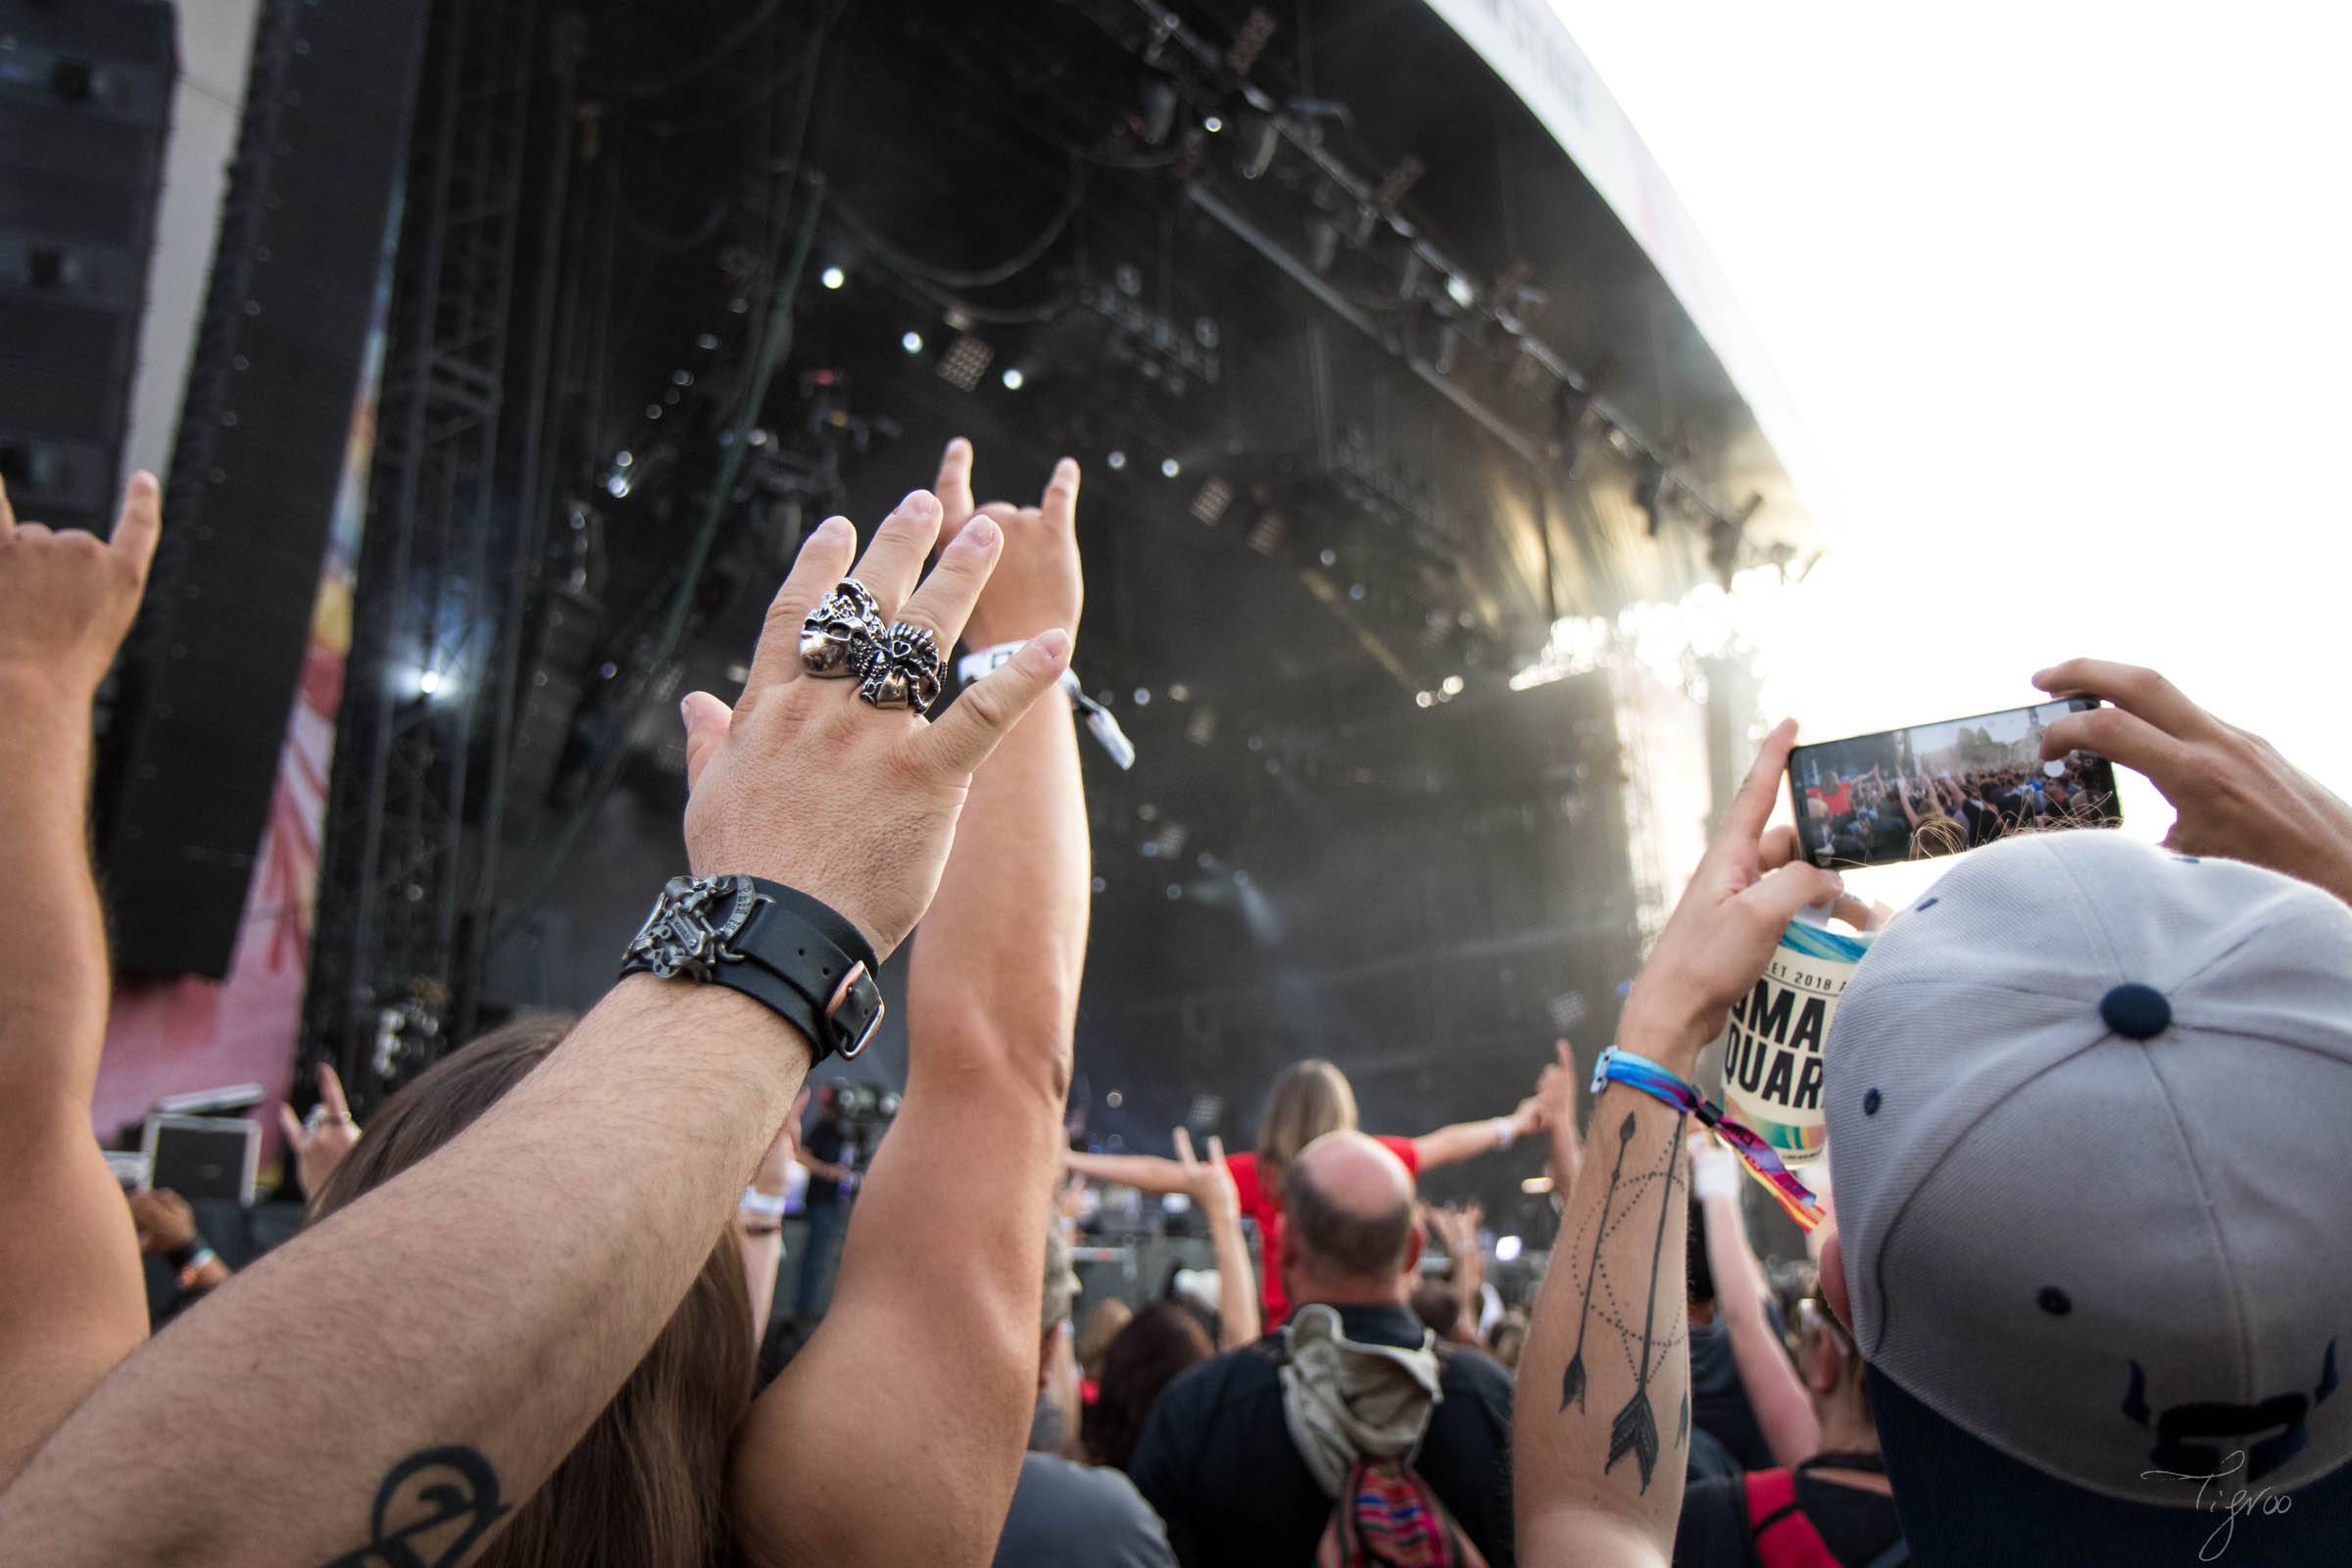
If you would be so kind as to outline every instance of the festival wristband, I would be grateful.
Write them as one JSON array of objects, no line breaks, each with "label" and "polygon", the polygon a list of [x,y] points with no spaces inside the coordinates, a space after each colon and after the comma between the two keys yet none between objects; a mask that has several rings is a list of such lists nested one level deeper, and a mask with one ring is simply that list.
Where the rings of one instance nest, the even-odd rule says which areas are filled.
[{"label": "festival wristband", "polygon": [[196,1265],[199,1260],[213,1257],[215,1254],[201,1234],[196,1234],[187,1242],[167,1251],[166,1260],[175,1270],[184,1271]]},{"label": "festival wristband", "polygon": [[1826,1216],[1816,1197],[1788,1168],[1768,1143],[1744,1125],[1727,1116],[1721,1107],[1706,1100],[1695,1088],[1660,1064],[1612,1045],[1599,1054],[1590,1088],[1596,1097],[1609,1082],[1618,1082],[1690,1114],[1718,1134],[1802,1229],[1809,1231],[1820,1225]]},{"label": "festival wristband", "polygon": [[187,1291],[198,1283],[202,1271],[209,1265],[217,1260],[217,1253],[208,1246],[199,1245],[184,1264],[180,1266],[176,1279],[178,1290]]},{"label": "festival wristband", "polygon": [[783,1196],[764,1193],[755,1187],[746,1187],[739,1205],[742,1212],[772,1218],[780,1217],[785,1213],[787,1200]]},{"label": "festival wristband", "polygon": [[1492,1118],[1489,1124],[1495,1137],[1497,1152],[1506,1151],[1512,1147],[1517,1135],[1517,1126],[1510,1118],[1504,1117]]},{"label": "festival wristband", "polygon": [[[1076,672],[1065,667],[1057,683],[1070,697],[1073,707],[1115,766],[1123,770],[1131,769],[1136,759],[1135,748],[1107,708],[1085,693]],[[1025,646],[1025,642],[1009,642],[966,654],[956,665],[960,686],[970,685],[1010,661]]]}]

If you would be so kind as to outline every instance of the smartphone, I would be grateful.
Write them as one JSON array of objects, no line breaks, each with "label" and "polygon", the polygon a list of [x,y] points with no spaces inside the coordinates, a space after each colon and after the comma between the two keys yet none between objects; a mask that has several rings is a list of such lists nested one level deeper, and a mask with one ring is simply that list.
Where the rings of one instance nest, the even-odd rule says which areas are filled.
[{"label": "smartphone", "polygon": [[2060,716],[2101,706],[2095,698],[2075,698],[1794,748],[1788,765],[1789,785],[1802,851],[1820,866],[1840,869],[1947,856],[2019,832],[2082,827],[2113,827],[2122,821],[2112,763],[2098,755],[2078,749],[2046,763],[2040,757],[2041,734]]}]

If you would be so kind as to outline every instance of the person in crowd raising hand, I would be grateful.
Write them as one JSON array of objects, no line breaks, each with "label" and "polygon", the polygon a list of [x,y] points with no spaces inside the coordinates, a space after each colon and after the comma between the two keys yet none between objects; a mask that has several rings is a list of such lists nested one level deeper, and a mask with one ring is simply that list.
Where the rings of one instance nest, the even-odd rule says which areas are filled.
[{"label": "person in crowd raising hand", "polygon": [[306,1116],[297,1117],[289,1105],[280,1102],[278,1112],[281,1134],[306,1201],[322,1190],[328,1177],[359,1141],[360,1128],[351,1111],[341,1080],[332,1065],[321,1060],[317,1067],[318,1101]]},{"label": "person in crowd raising hand", "polygon": [[[1530,1396],[1517,1400],[1512,1465],[1519,1552],[1529,1561],[1664,1565],[1669,1559],[1682,1498],[1690,1425],[1688,1347],[1675,1331],[1686,1310],[1688,1182],[1684,1111],[1614,1079],[1593,1100],[1588,1154],[1564,1208],[1554,1261],[1544,1282],[1519,1371]],[[1702,1051],[1766,965],[1781,932],[1799,909],[1839,897],[1840,878],[1799,859],[1767,871],[1761,842],[1795,732],[1786,721],[1770,733],[1634,986],[1619,1022],[1619,1048],[1687,1083]]]},{"label": "person in crowd raising hand", "polygon": [[1243,1232],[1239,1193],[1220,1137],[1212,1133],[1207,1140],[1207,1160],[1197,1159],[1189,1131],[1180,1125],[1171,1132],[1177,1159],[1187,1174],[1186,1193],[1202,1213],[1208,1225],[1219,1275],[1218,1348],[1229,1349],[1256,1341],[1261,1331],[1255,1282]]},{"label": "person in crowd raising hand", "polygon": [[147,1332],[147,1310],[137,1243],[121,1188],[91,1135],[91,1109],[111,988],[103,919],[88,857],[87,804],[94,698],[137,611],[160,535],[160,494],[152,474],[133,474],[111,539],[18,520],[0,485],[0,885],[8,889],[7,938],[0,941],[0,1487],[4,1487],[40,1443]]},{"label": "person in crowd raising hand", "polygon": [[2284,759],[2270,743],[2206,711],[2155,670],[2093,659],[2076,659],[2036,673],[2034,683],[2056,697],[2094,696],[2114,705],[2063,715],[2045,728],[2040,748],[2045,760],[2087,749],[2145,775],[2175,808],[2179,816],[2163,843],[2183,854],[2241,860],[2304,880],[2352,903],[2352,807]]},{"label": "person in crowd raising hand", "polygon": [[[922,576],[942,516],[936,498],[917,490],[879,526],[847,590],[857,535],[838,517],[813,530],[771,607],[739,702],[689,698],[686,861],[700,882],[673,881],[632,951],[632,972],[477,1115],[441,1130],[443,1141],[243,1273],[73,1403],[108,1360],[87,1353],[63,1380],[24,1327],[85,1324],[86,1295],[26,1304],[23,1281],[60,1265],[2,1242],[12,1283],[0,1332],[18,1453],[56,1428],[0,1499],[0,1561],[72,1565],[167,1560],[194,1566],[425,1560],[460,1563],[493,1544],[602,1419],[716,1252],[731,1266],[722,1298],[739,1329],[710,1353],[749,1357],[748,1312],[731,1217],[813,1061],[848,1047],[873,1005],[850,960],[826,1000],[788,999],[760,979],[668,960],[722,920],[742,943],[767,928],[812,936],[888,956],[922,917],[941,882],[974,773],[1061,675],[1071,641],[1061,626],[1039,626],[1015,655],[928,722],[917,704],[991,575],[1004,539],[992,520],[967,524]],[[845,1456],[843,1410],[861,1435],[926,1461],[935,1481],[907,1527],[971,1561],[1003,1517],[1033,1388],[1038,1276],[1027,1247],[1001,1247],[1027,1286],[973,1314],[1008,1348],[975,1394],[986,1419],[940,1419],[935,1389],[877,1398],[870,1367],[856,1398],[813,1409],[768,1398],[736,1446],[762,1445],[750,1478],[819,1474],[814,1459]],[[870,1470],[812,1497],[776,1488],[798,1530],[860,1543],[837,1561],[936,1560],[874,1529],[891,1476]],[[104,562],[78,549],[44,593],[83,588],[126,624],[143,555],[121,539]],[[725,1509],[706,1468],[655,1481],[701,1495],[754,1562],[780,1556],[760,1494],[742,1491]],[[1034,1077],[1053,1104],[1027,1163],[1036,1200],[962,1250],[995,1246],[1043,1212],[1063,1082],[1050,1058]],[[78,826],[55,797],[78,798],[78,766],[12,781],[6,829],[36,813]],[[92,1060],[103,1011],[102,967],[80,1030],[45,1016],[0,1056],[7,1069],[85,1033]],[[923,1148],[910,1080],[904,1158],[963,1172],[1004,1152],[975,1133],[952,1149]],[[130,1227],[109,1177],[111,1214],[60,1215],[58,1229],[85,1251],[111,1222],[129,1265]],[[621,1521],[580,1520],[598,1546],[636,1541],[645,1562],[691,1561]],[[854,632],[862,679],[850,681],[807,622]],[[92,1169],[85,1109],[47,1082],[0,1101],[70,1106]],[[868,1330],[901,1345],[911,1301],[869,1302]],[[36,1366],[49,1405],[27,1435],[18,1373]],[[8,976],[26,993],[58,990],[54,936],[37,974]],[[534,1564],[586,1557],[516,1535]],[[0,663],[20,646],[14,608],[0,613]],[[32,901],[54,931],[66,889]],[[72,662],[94,683],[112,644]],[[77,860],[94,954],[96,906]]]}]

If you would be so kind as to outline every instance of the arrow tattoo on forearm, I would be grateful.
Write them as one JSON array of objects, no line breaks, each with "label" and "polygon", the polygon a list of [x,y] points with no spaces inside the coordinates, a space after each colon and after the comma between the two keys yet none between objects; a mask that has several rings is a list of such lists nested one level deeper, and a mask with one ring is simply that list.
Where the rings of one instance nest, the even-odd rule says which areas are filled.
[{"label": "arrow tattoo on forearm", "polygon": [[1685,1118],[1678,1116],[1675,1129],[1667,1145],[1664,1180],[1660,1185],[1661,1212],[1653,1252],[1648,1301],[1645,1307],[1644,1329],[1635,1392],[1613,1420],[1609,1451],[1604,1466],[1604,1473],[1629,1451],[1635,1453],[1640,1468],[1642,1492],[1646,1493],[1658,1455],[1659,1442],[1654,1412],[1647,1393],[1652,1371],[1650,1356],[1654,1334],[1657,1285],[1662,1256],[1664,1232],[1673,1209],[1673,1170],[1681,1144],[1681,1131]]},{"label": "arrow tattoo on forearm", "polygon": [[1583,1351],[1589,1325],[1592,1291],[1597,1275],[1597,1260],[1606,1232],[1608,1214],[1619,1185],[1628,1146],[1636,1128],[1635,1115],[1629,1110],[1620,1126],[1620,1149],[1610,1176],[1601,1213],[1596,1224],[1592,1255],[1589,1264],[1576,1345],[1563,1377],[1563,1390],[1560,1407],[1563,1411],[1573,1401],[1582,1409],[1587,1377],[1583,1359]]}]

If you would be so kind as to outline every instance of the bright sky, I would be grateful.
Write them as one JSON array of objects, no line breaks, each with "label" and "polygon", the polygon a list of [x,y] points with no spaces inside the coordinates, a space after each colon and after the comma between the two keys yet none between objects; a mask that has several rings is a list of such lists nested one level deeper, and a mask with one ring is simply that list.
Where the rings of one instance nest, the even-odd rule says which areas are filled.
[{"label": "bright sky", "polygon": [[[1880,4],[1706,4],[1691,0],[1552,0],[1690,209],[1782,373],[1832,490],[1816,498],[1834,552],[1789,598],[1768,653],[1773,696],[1818,739],[2027,703],[2033,671],[2080,652],[2155,665],[2226,718],[2264,734],[2340,793],[2352,793],[2352,713],[2341,689],[2352,611],[2352,505],[2340,465],[2352,420],[2352,276],[2347,275],[2352,96],[2342,89],[2352,12],[2329,7],[1997,6],[1967,11]],[[2134,779],[2124,797],[2130,831],[2160,835],[2172,812]],[[1879,896],[1905,897],[1923,877],[1890,867]]]}]

